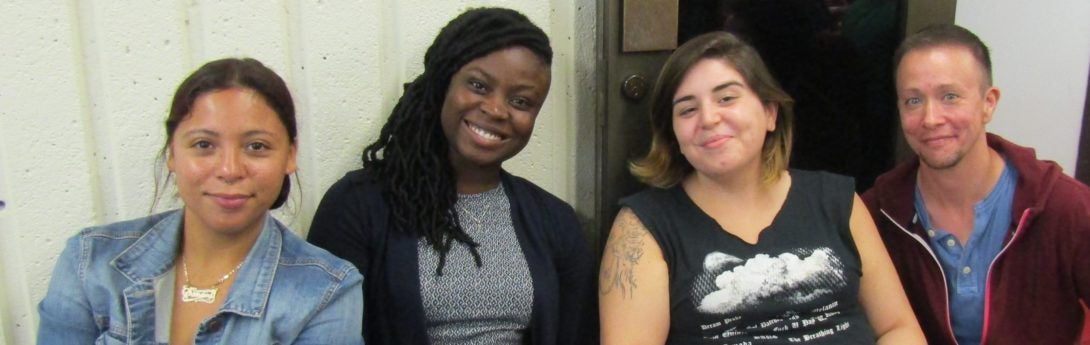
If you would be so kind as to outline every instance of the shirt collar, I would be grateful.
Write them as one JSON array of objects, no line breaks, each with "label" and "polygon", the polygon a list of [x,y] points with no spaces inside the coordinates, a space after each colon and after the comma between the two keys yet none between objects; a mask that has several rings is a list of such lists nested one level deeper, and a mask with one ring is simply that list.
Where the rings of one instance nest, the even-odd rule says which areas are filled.
[{"label": "shirt collar", "polygon": [[[279,261],[283,244],[282,225],[268,214],[262,231],[238,272],[228,296],[220,310],[255,317],[261,317],[267,303]],[[181,241],[181,225],[183,212],[179,209],[166,213],[160,217],[152,216],[150,221],[155,223],[142,236],[111,261],[112,266],[133,282],[148,281],[168,272],[174,264]]]}]

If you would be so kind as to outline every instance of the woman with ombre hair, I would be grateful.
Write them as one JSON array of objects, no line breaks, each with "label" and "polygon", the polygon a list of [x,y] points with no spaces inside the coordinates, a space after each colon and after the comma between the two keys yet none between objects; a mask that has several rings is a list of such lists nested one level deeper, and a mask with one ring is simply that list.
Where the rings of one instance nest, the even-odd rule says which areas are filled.
[{"label": "woman with ombre hair", "polygon": [[702,35],[683,44],[667,60],[652,94],[651,124],[653,137],[650,153],[631,164],[632,174],[653,187],[621,200],[622,208],[614,223],[603,256],[599,279],[603,344],[875,344],[924,344],[922,335],[906,299],[896,273],[850,178],[829,173],[787,169],[792,139],[792,99],[778,86],[754,49],[731,34],[718,32]]}]

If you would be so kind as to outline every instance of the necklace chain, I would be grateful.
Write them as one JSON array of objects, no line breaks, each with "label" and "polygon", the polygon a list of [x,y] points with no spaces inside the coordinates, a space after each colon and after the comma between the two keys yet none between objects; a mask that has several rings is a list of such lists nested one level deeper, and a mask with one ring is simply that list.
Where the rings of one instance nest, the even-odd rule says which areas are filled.
[{"label": "necklace chain", "polygon": [[[460,218],[462,214],[467,215],[473,221],[474,229],[478,231],[482,230],[482,223],[481,216],[483,215],[486,219],[491,216],[491,208],[494,202],[495,193],[503,194],[503,186],[501,184],[495,188],[484,192],[473,194],[460,194],[458,199],[454,206],[458,211]],[[464,230],[468,230],[466,224],[462,224]]]},{"label": "necklace chain", "polygon": [[[225,281],[239,269],[245,261],[244,259],[230,271],[224,275],[212,285],[208,287],[209,289],[216,288]],[[198,287],[193,284],[191,284],[188,273],[187,266],[184,256],[182,256],[182,261],[183,273],[186,285],[194,287]]]},{"label": "necklace chain", "polygon": [[[475,228],[480,229],[482,222],[478,216],[478,215],[469,209],[468,205],[463,204],[457,207],[462,213],[468,215],[473,221],[475,225]],[[487,215],[490,210],[491,205],[486,203],[484,207],[482,207],[482,213]]]}]

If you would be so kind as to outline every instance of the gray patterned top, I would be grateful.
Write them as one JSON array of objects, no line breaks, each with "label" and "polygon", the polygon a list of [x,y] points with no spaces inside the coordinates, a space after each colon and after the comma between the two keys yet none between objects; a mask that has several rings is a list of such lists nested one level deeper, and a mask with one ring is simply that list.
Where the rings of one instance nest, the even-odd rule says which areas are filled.
[{"label": "gray patterned top", "polygon": [[468,247],[455,241],[447,257],[442,276],[435,275],[440,255],[421,238],[418,243],[418,253],[422,304],[426,315],[427,331],[433,344],[520,344],[530,321],[533,301],[533,286],[528,266],[514,229],[509,201],[501,183],[497,188],[477,194],[459,194],[455,207],[462,227],[473,240],[480,244],[478,248],[483,266],[477,267]]}]

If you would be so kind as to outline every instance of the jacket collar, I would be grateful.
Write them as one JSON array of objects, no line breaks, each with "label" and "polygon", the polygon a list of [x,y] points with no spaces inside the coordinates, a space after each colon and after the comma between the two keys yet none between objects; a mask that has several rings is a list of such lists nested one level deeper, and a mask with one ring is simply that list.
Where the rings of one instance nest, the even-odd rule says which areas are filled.
[{"label": "jacket collar", "polygon": [[[1060,167],[1055,162],[1038,160],[1033,149],[1017,145],[995,134],[986,133],[987,145],[1004,157],[1019,172],[1012,210],[1014,214],[1013,221],[1019,220],[1022,212],[1027,209],[1043,209],[1054,184],[1062,173]],[[894,220],[907,228],[917,221],[913,197],[904,197],[913,195],[920,161],[914,154],[908,161],[898,166],[880,177],[874,185],[883,187],[876,190],[882,211]]]},{"label": "jacket collar", "polygon": [[[271,290],[282,251],[284,226],[277,221],[270,215],[266,215],[266,220],[262,231],[240,269],[228,295],[220,310],[253,317],[260,317],[265,309]],[[111,261],[112,266],[134,283],[148,282],[164,274],[173,267],[180,247],[183,213],[181,209],[165,213],[162,217],[156,216],[151,218],[154,223],[143,235]]]}]

